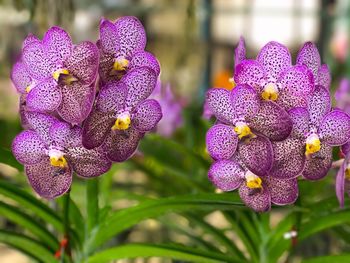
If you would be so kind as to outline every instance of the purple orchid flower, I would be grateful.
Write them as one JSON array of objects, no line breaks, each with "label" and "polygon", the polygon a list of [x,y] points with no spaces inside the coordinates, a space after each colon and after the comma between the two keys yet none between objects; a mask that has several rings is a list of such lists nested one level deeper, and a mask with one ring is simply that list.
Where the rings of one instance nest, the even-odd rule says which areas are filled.
[{"label": "purple orchid flower", "polygon": [[41,196],[48,199],[56,198],[68,191],[71,185],[73,172],[82,177],[88,178],[98,176],[108,171],[111,167],[111,163],[100,149],[88,150],[82,146],[81,128],[77,126],[73,128],[67,123],[60,121],[55,117],[36,112],[26,112],[26,116],[30,129],[21,132],[14,140],[12,146],[12,150],[17,160],[21,163],[25,165],[25,171],[32,188]]},{"label": "purple orchid flower", "polygon": [[103,18],[100,23],[100,38],[97,44],[100,51],[100,61],[99,72],[101,80],[104,83],[113,80],[118,80],[127,72],[139,67],[147,66],[153,69],[157,76],[160,74],[160,67],[156,58],[150,53],[144,50],[146,45],[146,35],[144,27],[136,17],[129,16],[125,16],[118,19],[114,23]]},{"label": "purple orchid flower", "polygon": [[346,113],[350,114],[350,80],[346,78],[342,78],[340,82],[338,87],[335,93],[336,106],[341,109],[345,111]]},{"label": "purple orchid flower", "polygon": [[112,81],[106,84],[101,90],[96,102],[96,106],[87,119],[84,124],[83,131],[83,144],[87,149],[91,149],[101,146],[107,153],[108,158],[112,161],[117,162],[121,162],[131,157],[138,145],[139,141],[145,133],[152,130],[157,124],[162,117],[161,107],[157,101],[153,99],[147,99],[153,91],[155,87],[157,79],[157,75],[150,67],[141,67],[132,70],[127,74],[122,77],[120,81]]},{"label": "purple orchid flower", "polygon": [[73,124],[79,124],[85,119],[91,110],[95,94],[95,81],[97,76],[99,60],[99,51],[94,43],[86,41],[77,45],[73,45],[71,38],[64,30],[58,27],[52,27],[46,33],[42,41],[30,34],[23,43],[22,55],[20,60],[14,66],[11,75],[12,80],[18,91],[22,94],[26,94],[26,106],[30,110],[46,113],[51,113],[56,111],[62,119]]},{"label": "purple orchid flower", "polygon": [[341,151],[345,156],[344,160],[340,168],[337,173],[336,178],[336,195],[339,202],[340,207],[344,207],[344,195],[346,191],[348,195],[350,198],[350,143],[346,143],[341,147]]},{"label": "purple orchid flower", "polygon": [[158,101],[160,105],[164,116],[165,114],[166,118],[162,118],[159,122],[157,126],[157,133],[158,133],[165,137],[170,137],[174,133],[177,128],[181,126],[183,122],[182,115],[182,106],[178,100],[176,100],[171,88],[170,83],[164,86],[158,80],[156,87],[150,97],[150,98],[154,99]]},{"label": "purple orchid flower", "polygon": [[269,211],[271,207],[271,203],[278,205],[286,205],[294,203],[298,196],[298,188],[297,179],[280,179],[269,176],[259,176],[248,169],[238,161],[234,160],[219,160],[212,164],[208,174],[209,179],[215,186],[224,191],[230,191],[238,189],[240,197],[246,205],[257,212],[264,212]]},{"label": "purple orchid flower", "polygon": [[312,72],[315,81],[315,85],[320,85],[328,89],[330,88],[331,80],[331,75],[328,67],[326,63],[321,65],[321,58],[317,48],[315,44],[311,42],[306,42],[303,46],[299,51],[296,61],[297,65],[304,65],[308,67]]},{"label": "purple orchid flower", "polygon": [[314,87],[314,78],[312,72],[304,65],[300,65],[292,66],[291,56],[287,48],[283,45],[277,42],[269,42],[262,48],[257,57],[256,60],[247,59],[243,60],[235,67],[234,80],[237,85],[247,84],[256,89],[263,99],[274,101],[287,110],[295,107],[307,105],[307,99],[313,91]]}]

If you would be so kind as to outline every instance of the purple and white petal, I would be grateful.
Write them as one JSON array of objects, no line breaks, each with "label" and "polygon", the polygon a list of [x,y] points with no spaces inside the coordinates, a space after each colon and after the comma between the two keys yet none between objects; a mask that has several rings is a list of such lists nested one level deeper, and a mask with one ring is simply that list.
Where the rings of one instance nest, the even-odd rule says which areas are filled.
[{"label": "purple and white petal", "polygon": [[215,116],[218,120],[224,123],[228,124],[232,124],[234,120],[236,117],[234,113],[235,112],[231,101],[231,96],[230,91],[229,91],[225,89],[217,88],[213,88],[209,90],[208,90],[206,94],[206,101],[210,110]]},{"label": "purple and white petal", "polygon": [[344,144],[341,146],[341,153],[345,155],[347,155],[350,151],[350,142],[348,142]]},{"label": "purple and white petal", "polygon": [[348,165],[349,157],[347,155],[343,162],[336,175],[336,181],[335,185],[336,195],[339,202],[339,206],[342,208],[344,207],[344,203],[345,185],[345,179],[346,181],[345,174],[346,166]]},{"label": "purple and white petal", "polygon": [[320,151],[310,156],[306,160],[305,166],[304,170],[302,174],[303,177],[309,180],[317,180],[321,179],[326,176],[332,164],[332,147],[324,144],[322,144],[321,147]]},{"label": "purple and white petal", "polygon": [[231,103],[234,110],[234,114],[239,118],[244,118],[245,120],[249,120],[253,118],[257,113],[259,111],[260,101],[259,97],[256,91],[251,87],[247,85],[238,85],[238,86],[234,88],[231,92]]},{"label": "purple and white petal", "polygon": [[304,97],[299,95],[295,95],[291,93],[290,94],[288,90],[283,90],[279,91],[278,96],[276,103],[287,111],[293,108],[298,107],[307,107],[309,98],[311,95],[310,96],[306,96]]},{"label": "purple and white petal", "polygon": [[27,111],[25,115],[26,115],[27,120],[30,127],[30,129],[34,130],[41,138],[45,143],[46,145],[50,145],[52,144],[52,140],[49,133],[50,127],[58,121],[57,118],[54,117],[43,113]]},{"label": "purple and white petal", "polygon": [[55,143],[56,144],[60,146],[65,148],[76,147],[82,145],[82,130],[79,126],[71,127],[71,125],[65,122],[62,122],[58,121],[52,125],[49,130],[49,132],[50,136]]},{"label": "purple and white petal", "polygon": [[115,81],[113,82],[109,82],[101,88],[96,104],[96,107],[99,111],[107,113],[114,112],[116,112],[124,108],[126,96],[128,91],[126,86],[123,82],[119,81]]},{"label": "purple and white petal", "polygon": [[283,179],[279,179],[272,177],[266,177],[265,181],[269,189],[269,190],[271,197],[271,201],[273,204],[280,205],[285,205],[292,204],[297,200],[298,196],[298,184],[297,179],[293,179],[287,180]]},{"label": "purple and white petal", "polygon": [[25,39],[24,40],[22,44],[22,49],[26,48],[25,47],[34,43],[40,43],[41,41],[38,37],[33,34],[29,33]]},{"label": "purple and white petal", "polygon": [[39,135],[35,132],[30,130],[22,131],[22,132],[16,136],[12,143],[12,151],[15,157],[20,163],[25,164],[34,164],[40,162],[45,157],[46,153],[46,148],[45,144],[41,139]]},{"label": "purple and white petal", "polygon": [[257,57],[257,61],[263,68],[268,76],[269,81],[276,80],[283,71],[288,68],[292,65],[291,56],[287,48],[283,45],[275,41],[271,41],[264,46],[260,51]]},{"label": "purple and white petal", "polygon": [[91,149],[90,150],[83,147],[73,147],[69,149],[67,155],[67,159],[73,170],[79,176],[88,178],[93,177],[99,176],[107,172],[110,168],[112,163],[107,159],[106,154],[102,152],[99,148]]},{"label": "purple and white petal", "polygon": [[41,112],[52,112],[56,110],[60,106],[62,99],[62,94],[60,88],[52,77],[41,82],[37,83],[37,85],[31,89],[27,96],[26,100],[28,109]]},{"label": "purple and white petal", "polygon": [[240,187],[239,189],[239,193],[240,197],[245,204],[245,205],[249,207],[257,212],[266,212],[270,210],[271,206],[271,197],[268,188],[264,185],[263,184],[263,188],[258,190],[254,189],[248,188],[244,182]]},{"label": "purple and white petal", "polygon": [[350,119],[349,115],[344,112],[340,110],[333,110],[324,117],[320,123],[319,132],[322,142],[330,146],[339,146],[344,144],[350,140]]},{"label": "purple and white petal", "polygon": [[41,162],[36,164],[30,165],[25,165],[25,171],[29,182],[33,189],[42,197],[49,199],[53,199],[66,193],[70,188],[72,181],[72,171],[69,166],[63,169],[59,167],[55,167],[51,165],[48,157]]},{"label": "purple and white petal", "polygon": [[110,22],[109,20],[103,19],[102,19],[100,23],[100,46],[104,53],[111,54],[115,54],[119,48],[118,38],[117,33],[117,29],[114,23]]},{"label": "purple and white petal", "polygon": [[159,121],[161,120],[162,116],[162,110],[160,105],[157,100],[152,99],[148,99],[137,105],[133,113],[131,118],[132,120],[132,124],[137,130],[141,132],[145,132],[150,131],[155,128]]},{"label": "purple and white petal", "polygon": [[306,138],[307,134],[309,131],[309,114],[306,108],[300,107],[296,107],[288,111],[290,117],[292,121],[293,126],[292,131],[290,136],[294,138],[298,138],[302,140]]},{"label": "purple and white petal", "polygon": [[104,84],[105,83],[109,81],[112,81],[117,79],[117,76],[113,75],[111,75],[111,70],[113,69],[114,61],[114,56],[107,53],[103,53],[100,49],[100,54],[99,73],[100,80],[102,80]]},{"label": "purple and white petal", "polygon": [[210,168],[208,172],[208,177],[211,182],[218,188],[224,191],[231,191],[237,189],[245,181],[244,176],[244,171],[239,164],[233,161],[229,160],[220,160],[213,163]]},{"label": "purple and white petal", "polygon": [[290,179],[295,178],[300,175],[303,171],[305,166],[305,141],[298,138],[289,137],[284,140],[276,142],[272,142],[272,144],[274,155],[273,166],[269,173],[270,176],[275,178],[282,179]]},{"label": "purple and white petal", "polygon": [[259,111],[254,118],[250,120],[250,127],[257,131],[261,133],[273,141],[279,141],[283,140],[289,136],[291,132],[292,128],[292,122],[287,112],[282,108],[272,101],[261,101]]},{"label": "purple and white petal", "polygon": [[239,64],[244,60],[246,59],[246,54],[245,39],[241,36],[239,40],[238,44],[235,50],[234,61],[234,65],[235,67]]},{"label": "purple and white petal", "polygon": [[238,149],[239,157],[248,169],[255,174],[259,176],[265,176],[271,168],[274,157],[271,142],[265,137],[257,134],[257,137],[247,140],[239,142]]},{"label": "purple and white petal", "polygon": [[221,159],[230,159],[233,155],[236,150],[238,141],[237,135],[234,131],[233,127],[222,124],[216,124],[207,131],[206,137],[206,141],[207,149],[211,157],[216,160]]},{"label": "purple and white petal", "polygon": [[243,84],[247,84],[254,88],[256,91],[260,93],[263,87],[261,86],[265,84],[266,73],[262,66],[255,60],[243,60],[241,63],[236,66],[234,74],[234,79],[236,84],[239,85]]},{"label": "purple and white petal", "polygon": [[30,84],[31,86],[32,81],[31,77],[25,65],[22,61],[18,61],[13,67],[11,73],[11,79],[18,92],[22,94],[26,93],[26,89]]},{"label": "purple and white petal", "polygon": [[160,73],[160,66],[158,61],[154,55],[149,52],[145,51],[140,51],[136,53],[135,53],[132,58],[128,67],[128,70],[133,70],[133,69],[146,66],[151,68],[155,72],[158,77]]},{"label": "purple and white petal", "polygon": [[328,90],[322,86],[316,86],[313,95],[312,95],[308,104],[308,110],[310,117],[310,119],[311,123],[317,127],[320,125],[320,122],[323,118],[331,109],[331,101],[330,94]]},{"label": "purple and white petal", "polygon": [[312,72],[314,76],[315,80],[317,79],[318,71],[321,65],[321,60],[320,55],[317,48],[315,44],[311,42],[306,42],[300,50],[297,56],[296,63],[296,64],[301,65],[306,65]]},{"label": "purple and white petal", "polygon": [[318,85],[320,85],[328,89],[330,89],[331,81],[331,74],[327,64],[323,64],[319,69],[317,78],[316,83]]}]

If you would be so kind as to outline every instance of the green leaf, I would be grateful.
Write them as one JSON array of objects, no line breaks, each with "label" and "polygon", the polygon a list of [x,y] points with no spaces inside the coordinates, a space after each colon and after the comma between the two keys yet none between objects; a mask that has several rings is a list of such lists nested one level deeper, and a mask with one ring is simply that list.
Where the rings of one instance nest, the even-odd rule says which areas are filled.
[{"label": "green leaf", "polygon": [[18,234],[4,230],[0,230],[0,242],[8,245],[12,247],[41,262],[53,263],[57,263],[57,259],[53,255],[52,251],[51,251],[44,245],[35,240],[23,235]]},{"label": "green leaf", "polygon": [[324,256],[307,259],[302,261],[302,263],[343,263],[341,262],[345,263],[350,262],[350,254],[345,254],[341,255],[325,256]]},{"label": "green leaf", "polygon": [[20,164],[15,158],[10,150],[0,147],[0,163],[3,163],[15,168],[21,171],[23,170],[23,165]]},{"label": "green leaf", "polygon": [[145,219],[154,218],[170,212],[178,212],[193,211],[194,209],[201,210],[220,210],[231,209],[244,206],[236,195],[228,194],[200,194],[194,195],[179,196],[146,201],[136,206],[124,209],[114,213],[102,224],[100,226],[99,230],[94,238],[90,240],[89,246],[93,247],[97,247],[101,245],[112,237],[136,224]]},{"label": "green leaf", "polygon": [[237,261],[232,259],[232,257],[210,251],[205,251],[193,248],[186,247],[175,245],[164,245],[142,244],[129,244],[105,250],[94,255],[89,258],[87,262],[90,263],[97,263],[110,262],[114,260],[121,259],[128,259],[142,257],[160,257],[173,259],[182,260],[189,262],[210,263],[215,263],[224,262],[231,263],[240,262],[242,263],[244,261]]},{"label": "green leaf", "polygon": [[54,251],[58,249],[59,243],[55,237],[45,228],[42,225],[42,224],[36,221],[30,216],[24,213],[17,208],[9,205],[0,201],[0,215],[1,215],[14,223],[19,225],[25,229],[29,231],[35,236],[40,239],[46,244]]}]

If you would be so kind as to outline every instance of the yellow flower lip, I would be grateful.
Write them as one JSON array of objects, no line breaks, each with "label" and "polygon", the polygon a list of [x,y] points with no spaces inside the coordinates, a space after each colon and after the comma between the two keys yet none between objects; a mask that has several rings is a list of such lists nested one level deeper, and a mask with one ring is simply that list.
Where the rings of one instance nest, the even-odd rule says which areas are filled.
[{"label": "yellow flower lip", "polygon": [[228,78],[230,79],[228,80],[230,84],[231,82],[232,88],[233,90],[236,86],[237,85],[233,77],[231,77],[232,78]]},{"label": "yellow flower lip", "polygon": [[306,140],[306,146],[305,155],[308,156],[317,152],[320,151],[321,147],[321,143],[319,137],[316,133],[313,133],[309,135]]},{"label": "yellow flower lip", "polygon": [[116,119],[114,124],[111,129],[114,130],[126,130],[130,127],[131,121],[130,114],[126,112],[123,113],[118,115],[117,119]]},{"label": "yellow flower lip", "polygon": [[247,171],[246,175],[245,173],[246,186],[251,189],[262,189],[262,181],[260,177],[249,171]]},{"label": "yellow flower lip", "polygon": [[345,170],[345,179],[349,181],[350,181],[350,169],[349,165],[348,165]]},{"label": "yellow flower lip", "polygon": [[68,85],[72,83],[73,82],[77,81],[78,79],[72,75],[70,73],[67,68],[63,68],[55,71],[52,75],[52,76],[56,81],[65,85]]},{"label": "yellow flower lip", "polygon": [[62,151],[55,149],[51,149],[49,150],[50,164],[55,167],[66,168],[68,165],[66,158],[64,157],[64,153]]},{"label": "yellow flower lip", "polygon": [[26,93],[29,93],[31,91],[32,87],[33,86],[29,85],[25,88]]},{"label": "yellow flower lip", "polygon": [[271,82],[266,84],[261,95],[264,100],[269,100],[276,101],[278,97],[278,91],[277,87],[275,83],[274,83]]},{"label": "yellow flower lip", "polygon": [[52,75],[53,78],[57,81],[58,81],[61,74],[69,75],[69,73],[68,69],[62,68],[64,69],[59,69],[55,71]]},{"label": "yellow flower lip", "polygon": [[251,138],[254,138],[255,136],[255,134],[253,134],[250,128],[245,122],[241,121],[240,121],[235,124],[234,130],[238,135],[239,139],[241,139],[248,136]]},{"label": "yellow flower lip", "polygon": [[127,58],[121,57],[119,57],[115,59],[113,66],[113,70],[116,71],[125,71],[129,65],[129,60],[125,59]]}]

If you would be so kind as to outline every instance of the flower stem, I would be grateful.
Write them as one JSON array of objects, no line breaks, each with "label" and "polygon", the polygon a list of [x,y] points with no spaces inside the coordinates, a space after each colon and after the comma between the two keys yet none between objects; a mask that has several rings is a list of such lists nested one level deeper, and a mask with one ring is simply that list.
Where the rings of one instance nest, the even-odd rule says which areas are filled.
[{"label": "flower stem", "polygon": [[98,214],[99,210],[98,199],[98,178],[94,178],[87,180],[86,196],[87,208],[87,234],[91,233],[92,229],[98,224]]}]

